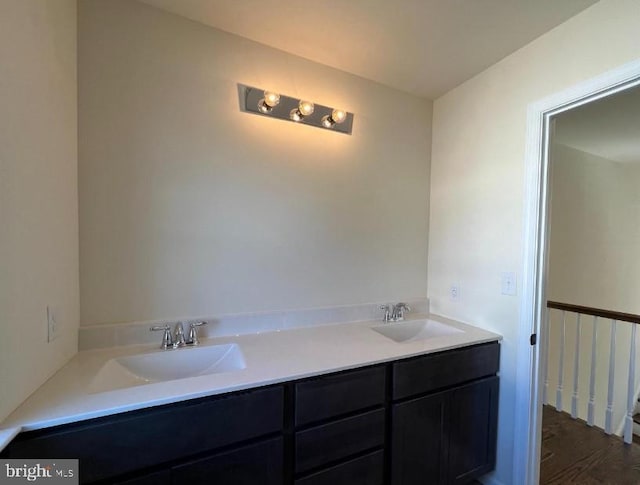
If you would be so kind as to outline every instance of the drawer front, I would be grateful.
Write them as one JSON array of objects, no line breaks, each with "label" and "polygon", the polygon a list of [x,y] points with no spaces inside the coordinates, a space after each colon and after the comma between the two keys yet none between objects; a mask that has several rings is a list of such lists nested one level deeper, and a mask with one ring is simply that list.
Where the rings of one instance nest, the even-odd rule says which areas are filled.
[{"label": "drawer front", "polygon": [[174,467],[171,472],[171,485],[177,485],[282,485],[283,481],[283,441],[281,437],[271,440],[229,451]]},{"label": "drawer front", "polygon": [[295,485],[383,485],[384,481],[384,452],[382,450],[366,455],[326,469],[295,481]]},{"label": "drawer front", "polygon": [[465,382],[496,374],[499,368],[499,345],[496,341],[488,344],[453,350],[397,362],[393,363],[393,399],[396,400],[456,385]]},{"label": "drawer front", "polygon": [[114,485],[171,485],[171,478],[170,469],[161,471],[138,477],[124,481],[115,482]]},{"label": "drawer front", "polygon": [[296,433],[295,438],[295,469],[298,474],[326,464],[364,451],[383,446],[385,431],[385,410],[380,409],[326,424]]},{"label": "drawer front", "polygon": [[80,460],[80,482],[87,483],[115,476],[228,445],[244,440],[280,431],[283,427],[283,388],[279,386],[244,393],[198,401],[108,418],[54,432],[41,434],[35,432],[33,438],[26,434],[23,439],[15,440],[10,447],[10,458],[76,458]]},{"label": "drawer front", "polygon": [[295,387],[296,396],[295,417],[295,425],[299,426],[349,413],[384,403],[386,374],[384,366],[376,367],[331,375],[298,383]]}]

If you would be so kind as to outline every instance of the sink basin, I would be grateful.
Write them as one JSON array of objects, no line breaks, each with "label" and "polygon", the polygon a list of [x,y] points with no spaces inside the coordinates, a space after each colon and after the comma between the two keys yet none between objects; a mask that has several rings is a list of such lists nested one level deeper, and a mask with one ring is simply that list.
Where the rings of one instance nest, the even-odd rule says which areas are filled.
[{"label": "sink basin", "polygon": [[89,387],[89,393],[95,393],[148,384],[185,378],[240,370],[246,368],[244,357],[240,348],[237,344],[218,345],[163,351],[120,357],[107,361],[93,379]]},{"label": "sink basin", "polygon": [[464,331],[446,324],[430,320],[416,320],[414,321],[390,323],[373,327],[372,330],[396,342],[408,342],[434,338],[464,333]]}]

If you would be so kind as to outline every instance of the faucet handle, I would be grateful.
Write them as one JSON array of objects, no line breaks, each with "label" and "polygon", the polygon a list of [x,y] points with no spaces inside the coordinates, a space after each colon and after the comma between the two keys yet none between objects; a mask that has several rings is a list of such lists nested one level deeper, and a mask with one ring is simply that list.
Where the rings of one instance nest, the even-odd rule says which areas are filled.
[{"label": "faucet handle", "polygon": [[174,343],[170,328],[168,325],[160,325],[158,326],[154,326],[150,327],[150,331],[164,331],[162,342],[160,348],[164,350],[176,348]]},{"label": "faucet handle", "polygon": [[401,302],[400,302],[395,305],[394,305],[392,318],[396,321],[400,321],[404,320],[404,312],[407,311],[411,311],[411,310],[410,306],[405,303]]},{"label": "faucet handle", "polygon": [[207,323],[206,321],[202,321],[198,322],[194,322],[190,324],[189,335],[187,344],[192,345],[199,345],[200,342],[198,337],[197,328],[198,327],[208,324]]}]

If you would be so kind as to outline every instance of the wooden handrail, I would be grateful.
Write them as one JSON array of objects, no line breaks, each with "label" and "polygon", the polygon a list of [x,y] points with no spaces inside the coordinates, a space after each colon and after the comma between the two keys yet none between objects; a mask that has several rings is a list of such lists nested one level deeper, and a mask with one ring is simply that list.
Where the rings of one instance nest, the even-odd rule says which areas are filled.
[{"label": "wooden handrail", "polygon": [[562,310],[575,313],[596,316],[619,321],[623,321],[640,324],[640,315],[620,312],[583,306],[557,302],[553,301],[547,301],[547,308]]}]

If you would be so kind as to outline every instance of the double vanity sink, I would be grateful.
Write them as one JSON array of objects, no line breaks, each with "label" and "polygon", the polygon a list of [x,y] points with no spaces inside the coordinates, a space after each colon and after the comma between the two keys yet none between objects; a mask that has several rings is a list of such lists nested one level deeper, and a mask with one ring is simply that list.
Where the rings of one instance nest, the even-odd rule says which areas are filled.
[{"label": "double vanity sink", "polygon": [[[235,343],[181,348],[169,351],[158,350],[110,359],[99,370],[89,385],[88,393],[97,393],[166,381],[237,371],[246,369],[246,362],[241,347]],[[465,331],[450,325],[429,319],[411,320],[412,321],[392,322],[372,326],[371,330],[397,343],[405,343],[438,338],[463,333]]]},{"label": "double vanity sink", "polygon": [[0,458],[75,458],[81,460],[80,484],[157,485],[207,485],[214,478],[220,485],[419,485],[427,478],[433,485],[466,484],[492,470],[495,464],[499,381],[499,335],[439,316],[414,316],[402,322],[363,321],[205,339],[200,344],[162,350],[156,345],[130,346],[80,352],[2,424],[23,430],[0,453]]},{"label": "double vanity sink", "polygon": [[376,365],[500,340],[500,336],[491,332],[435,315],[413,314],[401,322],[361,321],[319,325],[202,339],[199,345],[161,351],[159,341],[155,344],[131,345],[78,352],[69,362],[35,392],[0,425],[0,452],[18,432],[33,431],[196,399],[242,391]]}]

